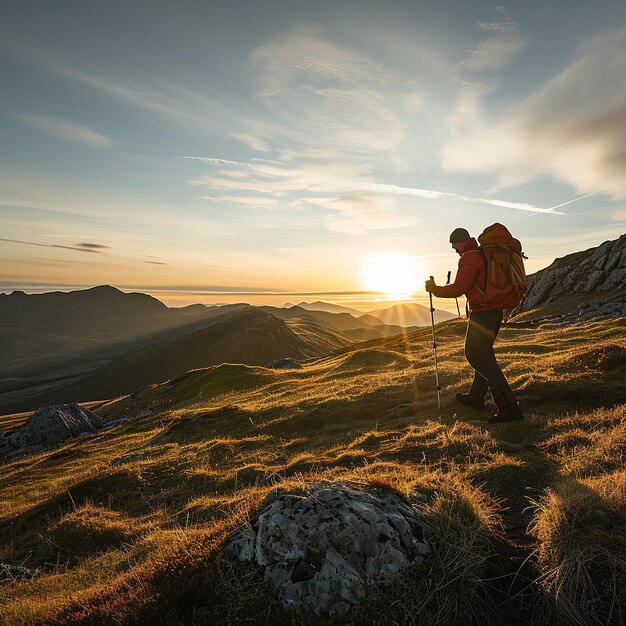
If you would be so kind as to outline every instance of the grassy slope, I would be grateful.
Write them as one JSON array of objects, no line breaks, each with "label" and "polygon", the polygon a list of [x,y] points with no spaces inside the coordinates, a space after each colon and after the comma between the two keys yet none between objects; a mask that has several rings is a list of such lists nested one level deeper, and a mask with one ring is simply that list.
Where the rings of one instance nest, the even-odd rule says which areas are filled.
[{"label": "grassy slope", "polygon": [[[256,511],[265,495],[277,488],[300,490],[322,478],[358,480],[367,484],[388,484],[408,497],[415,489],[429,496],[423,507],[437,559],[427,572],[417,570],[392,589],[373,590],[357,623],[405,622],[418,611],[423,623],[467,623],[518,617],[518,623],[619,623],[618,609],[626,610],[625,585],[626,517],[624,455],[626,432],[626,319],[567,328],[504,327],[498,342],[498,355],[529,416],[525,423],[490,427],[454,406],[454,393],[466,387],[469,375],[462,348],[464,323],[454,320],[438,326],[443,416],[459,420],[439,425],[434,388],[430,330],[353,346],[329,357],[309,360],[302,371],[275,371],[244,365],[221,365],[197,371],[95,408],[106,420],[130,415],[129,423],[108,433],[80,438],[54,450],[11,460],[0,468],[0,562],[43,568],[45,574],[30,582],[4,584],[0,589],[0,615],[9,623],[227,623],[292,623],[292,619],[259,585],[259,573],[252,568],[235,567],[221,560],[219,547],[231,531]],[[26,416],[3,417],[13,428]]]},{"label": "grassy slope", "polygon": [[165,381],[192,369],[228,362],[265,365],[279,358],[289,357],[298,359],[332,353],[336,349],[353,344],[355,340],[341,331],[318,324],[315,320],[305,321],[297,319],[284,321],[256,308],[247,307],[242,310],[227,310],[224,314],[198,319],[167,333],[156,334],[145,346],[128,347],[126,352],[111,360],[97,361],[72,369],[58,370],[40,378],[0,380],[0,407],[5,407],[5,413],[53,403],[80,401],[109,397],[132,392],[146,385]]}]

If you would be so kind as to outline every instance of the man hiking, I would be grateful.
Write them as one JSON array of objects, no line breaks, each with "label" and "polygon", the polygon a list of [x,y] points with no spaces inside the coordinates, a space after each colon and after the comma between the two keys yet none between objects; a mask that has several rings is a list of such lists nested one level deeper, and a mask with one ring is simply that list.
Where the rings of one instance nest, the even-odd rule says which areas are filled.
[{"label": "man hiking", "polygon": [[[513,307],[502,306],[508,299],[487,296],[488,261],[484,252],[466,229],[457,228],[450,235],[450,244],[460,256],[457,274],[453,283],[445,286],[437,286],[433,280],[426,281],[426,291],[437,297],[456,298],[465,294],[469,313],[469,319],[465,341],[465,356],[474,370],[474,378],[468,394],[457,393],[456,398],[459,403],[477,410],[485,411],[484,399],[488,390],[490,393],[498,411],[487,421],[491,424],[520,420],[525,417],[510,386],[496,360],[493,347],[504,317],[504,310]],[[491,229],[498,227],[504,231],[510,240],[517,242],[503,226],[496,224],[479,237],[480,242]],[[525,291],[525,276],[520,255],[521,271],[523,283],[522,296]],[[509,295],[508,302],[512,301]]]}]

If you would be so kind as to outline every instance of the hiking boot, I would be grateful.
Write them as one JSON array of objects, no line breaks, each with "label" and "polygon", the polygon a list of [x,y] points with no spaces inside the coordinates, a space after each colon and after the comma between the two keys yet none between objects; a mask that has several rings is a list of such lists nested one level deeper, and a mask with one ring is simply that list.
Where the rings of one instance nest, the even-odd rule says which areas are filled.
[{"label": "hiking boot", "polygon": [[515,403],[499,409],[497,413],[488,419],[488,424],[495,424],[507,422],[524,420],[525,416],[521,408],[518,403]]},{"label": "hiking boot", "polygon": [[484,411],[486,410],[484,402],[484,398],[480,398],[470,394],[466,394],[456,393],[456,399],[459,403],[463,405],[480,411]]}]

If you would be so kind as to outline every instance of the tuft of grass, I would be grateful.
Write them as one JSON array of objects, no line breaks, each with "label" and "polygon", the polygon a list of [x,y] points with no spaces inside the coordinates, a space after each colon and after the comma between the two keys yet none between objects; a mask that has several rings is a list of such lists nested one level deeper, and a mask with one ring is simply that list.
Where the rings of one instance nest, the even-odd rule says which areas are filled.
[{"label": "tuft of grass", "polygon": [[63,559],[72,562],[79,560],[88,555],[92,555],[103,552],[112,547],[118,547],[126,543],[130,543],[147,529],[146,525],[139,523],[137,519],[107,508],[86,503],[64,515],[50,527],[49,536],[51,543],[58,548]]},{"label": "tuft of grass", "polygon": [[598,410],[582,415],[577,414],[564,416],[551,420],[547,426],[556,433],[541,444],[543,449],[559,462],[565,474],[576,477],[587,477],[622,469],[626,459],[626,405],[621,405],[609,410]]},{"label": "tuft of grass", "polygon": [[354,624],[403,624],[416,623],[429,625],[484,624],[497,622],[497,611],[489,595],[490,561],[494,555],[495,544],[503,538],[497,502],[459,475],[442,473],[430,473],[413,481],[411,492],[415,496],[421,493],[428,494],[426,502],[420,506],[428,532],[426,536],[432,553],[421,564],[405,573],[389,586],[378,588],[369,593],[365,604],[357,614]]},{"label": "tuft of grass", "polygon": [[537,556],[541,574],[540,582],[555,612],[564,623],[578,625],[623,623],[626,603],[626,471],[620,471],[587,480],[565,479],[534,503],[536,513],[532,529],[538,543]]}]

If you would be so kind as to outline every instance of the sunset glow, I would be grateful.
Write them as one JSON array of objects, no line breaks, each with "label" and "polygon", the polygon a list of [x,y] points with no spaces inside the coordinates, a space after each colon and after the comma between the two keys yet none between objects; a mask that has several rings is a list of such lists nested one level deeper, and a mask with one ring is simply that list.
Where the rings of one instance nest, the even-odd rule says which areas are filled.
[{"label": "sunset glow", "polygon": [[[100,284],[168,296],[172,301],[213,303],[264,295],[268,304],[275,293],[323,292],[349,298],[365,287],[401,297],[418,289],[424,299],[423,280],[432,274],[440,284],[458,260],[448,243],[450,231],[463,226],[475,237],[493,222],[501,222],[524,244],[529,274],[574,250],[589,248],[624,233],[626,189],[623,159],[623,79],[626,62],[626,3],[611,0],[589,13],[587,3],[550,3],[538,13],[527,3],[494,4],[483,0],[455,5],[416,2],[330,3],[240,3],[186,2],[182,4],[112,1],[103,3],[40,2],[34,12],[28,3],[7,3],[1,21],[3,98],[0,120],[3,154],[0,170],[0,293],[81,289]],[[410,256],[418,254],[422,267],[418,273]]]},{"label": "sunset glow", "polygon": [[373,291],[379,291],[385,293],[388,298],[400,299],[407,298],[418,289],[423,279],[423,270],[415,257],[391,253],[364,258],[361,269],[361,276],[364,288]]}]

